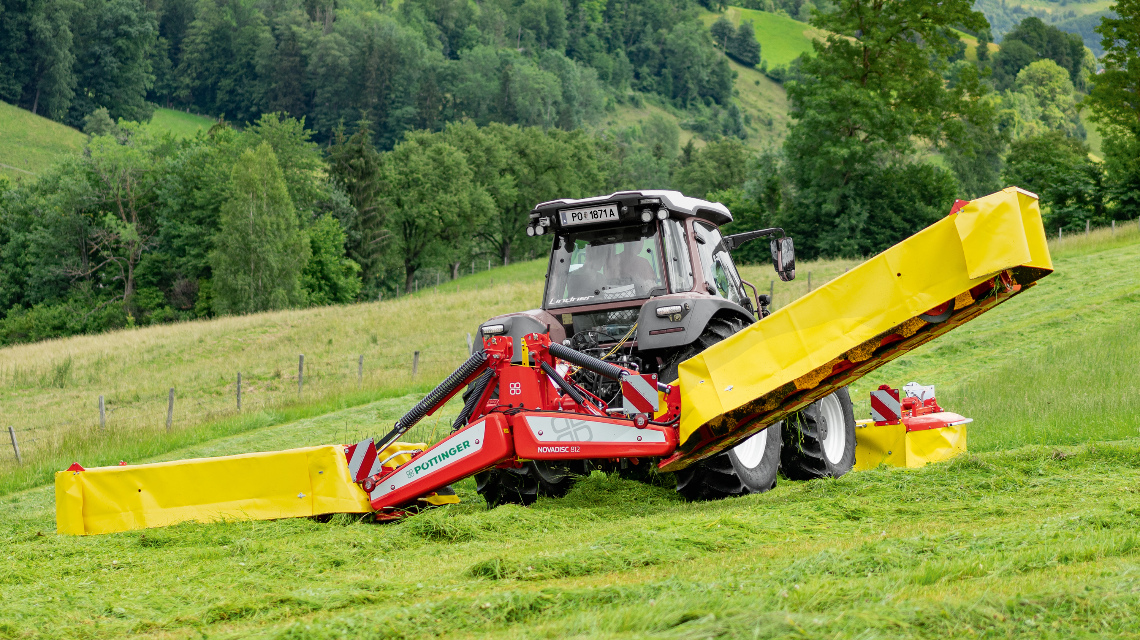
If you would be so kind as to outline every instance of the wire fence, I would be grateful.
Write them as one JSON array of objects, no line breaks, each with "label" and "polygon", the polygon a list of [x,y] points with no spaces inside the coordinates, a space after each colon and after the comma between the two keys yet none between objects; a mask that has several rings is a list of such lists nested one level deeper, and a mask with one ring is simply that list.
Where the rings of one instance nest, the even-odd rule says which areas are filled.
[{"label": "wire fence", "polygon": [[66,418],[55,411],[26,413],[22,421],[11,413],[0,432],[7,431],[9,441],[0,458],[0,467],[23,464],[36,457],[69,451],[69,443],[92,439],[168,433],[219,419],[274,409],[300,402],[313,401],[355,391],[408,387],[421,382],[428,384],[450,372],[465,359],[469,349],[468,339],[460,338],[452,349],[437,353],[414,351],[398,358],[367,357],[360,353],[348,356],[312,358],[299,354],[287,364],[284,358],[277,359],[278,365],[234,372],[225,382],[220,375],[217,382],[180,393],[177,383],[173,382],[164,393],[111,392],[100,394],[94,389],[87,389],[65,408]]}]

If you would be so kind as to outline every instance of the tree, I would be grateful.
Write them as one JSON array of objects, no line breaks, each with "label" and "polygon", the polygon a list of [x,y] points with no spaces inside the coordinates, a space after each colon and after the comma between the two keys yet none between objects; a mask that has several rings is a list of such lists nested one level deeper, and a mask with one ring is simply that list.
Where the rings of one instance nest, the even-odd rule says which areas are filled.
[{"label": "tree", "polygon": [[495,201],[495,211],[489,222],[478,233],[480,239],[491,246],[505,265],[526,246],[534,248],[544,246],[548,239],[544,237],[529,239],[525,233],[529,213],[536,204],[556,198],[578,198],[596,195],[604,188],[606,173],[603,156],[593,138],[581,131],[568,132],[492,124],[486,131],[500,139],[506,151],[501,171],[512,187],[490,192]]},{"label": "tree", "polygon": [[943,80],[948,56],[957,51],[957,38],[948,26],[977,30],[985,27],[985,17],[971,9],[971,1],[865,3],[860,0],[843,0],[832,13],[816,15],[813,24],[832,33],[825,41],[815,41],[816,55],[803,61],[801,78],[787,85],[794,123],[785,142],[791,197],[785,201],[784,226],[796,234],[801,255],[866,255],[884,249],[945,214],[954,199],[955,179],[948,171],[924,161],[917,145],[938,147],[957,144],[964,140],[969,122],[986,130],[988,113],[980,99],[984,91],[975,71],[963,69],[952,86]]},{"label": "tree", "polygon": [[1103,168],[1100,164],[1089,159],[1087,145],[1058,131],[1052,131],[1013,142],[1002,177],[1007,183],[1020,186],[1040,195],[1046,226],[1050,229],[1061,227],[1072,230],[1083,230],[1087,220],[1095,225],[1107,222]]},{"label": "tree", "polygon": [[729,41],[730,45],[727,50],[728,55],[745,66],[753,67],[760,63],[761,57],[761,48],[759,43],[756,39],[754,28],[751,21],[743,21],[739,26],[733,36]]},{"label": "tree", "polygon": [[356,300],[361,288],[360,267],[352,260],[344,256],[345,244],[345,236],[340,224],[332,215],[324,215],[316,220],[307,231],[311,251],[311,255],[302,272],[301,282],[306,294],[308,304],[315,306],[350,303]]},{"label": "tree", "polygon": [[1058,131],[1068,135],[1075,135],[1079,124],[1079,117],[1074,96],[1074,89],[1067,72],[1053,61],[1047,59],[1033,62],[1018,73],[1015,85],[1016,91],[1028,97],[1032,108],[1032,117],[1048,130]]},{"label": "tree", "polygon": [[710,27],[710,33],[714,43],[720,47],[722,51],[727,53],[729,41],[735,36],[735,30],[731,22],[722,15]]},{"label": "tree", "polygon": [[976,56],[977,60],[980,64],[984,64],[990,60],[990,55],[989,46],[992,41],[992,34],[989,28],[980,31],[976,39],[977,43],[976,50]]},{"label": "tree", "polygon": [[122,284],[122,292],[119,296],[128,315],[134,315],[135,310],[133,297],[136,290],[136,270],[145,253],[152,248],[155,229],[154,202],[156,185],[151,156],[145,148],[150,139],[142,132],[134,131],[125,144],[111,136],[97,136],[91,140],[84,160],[92,190],[87,210],[93,224],[88,253],[91,260],[85,260],[80,268],[72,271],[75,277],[84,277],[110,266],[115,272],[111,279]]},{"label": "tree", "polygon": [[673,185],[688,196],[703,198],[710,192],[740,187],[745,181],[752,158],[752,153],[737,139],[730,138],[721,141],[709,143],[705,148],[691,151],[683,157],[672,177]]},{"label": "tree", "polygon": [[464,233],[479,226],[475,223],[492,209],[493,203],[485,190],[474,182],[465,154],[435,134],[420,132],[410,136],[385,156],[385,181],[384,204],[387,209],[386,218],[392,240],[392,250],[404,269],[406,290],[414,285],[416,273],[424,267],[444,261],[447,257],[446,244],[440,241],[441,234]]},{"label": "tree", "polygon": [[383,268],[384,243],[388,234],[379,201],[381,196],[383,173],[382,158],[373,145],[369,121],[363,120],[356,124],[356,131],[347,139],[342,126],[335,131],[333,144],[328,147],[329,170],[330,178],[347,194],[356,214],[348,227],[348,239],[346,244],[349,256],[360,266],[364,289],[370,297],[378,291]]},{"label": "tree", "polygon": [[1104,71],[1096,76],[1095,84],[1088,100],[1092,113],[1092,120],[1101,126],[1108,179],[1115,206],[1114,216],[1118,219],[1132,219],[1140,216],[1140,97],[1140,0],[1119,0],[1114,8],[1117,18],[1104,17],[1096,31],[1102,35]]},{"label": "tree", "polygon": [[302,269],[309,262],[310,250],[308,239],[301,230],[272,147],[263,141],[257,148],[243,152],[232,170],[228,199],[221,209],[219,231],[212,256],[214,309],[220,314],[238,314],[285,308],[300,304],[304,297],[301,281]]},{"label": "tree", "polygon": [[157,38],[157,25],[154,14],[146,9],[139,0],[89,0],[76,12],[74,20],[76,90],[67,116],[68,124],[81,126],[83,117],[100,107],[105,107],[112,118],[141,122],[149,121],[154,106],[146,101],[146,96],[154,81],[151,65],[151,53]]},{"label": "tree", "polygon": [[1045,24],[1040,18],[1033,16],[1024,19],[1012,30],[1004,36],[999,53],[995,56],[994,79],[999,89],[1005,89],[1012,85],[1018,73],[1032,62],[1043,59],[1052,60],[1067,72],[1073,85],[1083,90],[1085,81],[1082,71],[1085,65],[1086,51],[1083,40],[1079,35],[1064,32],[1054,26]]}]

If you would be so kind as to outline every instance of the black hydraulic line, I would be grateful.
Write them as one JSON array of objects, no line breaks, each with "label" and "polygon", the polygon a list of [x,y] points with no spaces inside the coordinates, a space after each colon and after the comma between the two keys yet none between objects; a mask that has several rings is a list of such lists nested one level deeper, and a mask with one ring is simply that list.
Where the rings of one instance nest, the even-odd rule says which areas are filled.
[{"label": "black hydraulic line", "polygon": [[[617,381],[621,381],[622,377],[631,373],[625,369],[557,343],[551,343],[549,347],[549,353],[558,358],[594,372]],[[669,386],[658,381],[658,390],[667,392]]]},{"label": "black hydraulic line", "polygon": [[585,405],[585,398],[576,388],[557,373],[557,371],[546,362],[541,362],[540,365],[543,371],[568,395],[580,406]]},{"label": "black hydraulic line", "polygon": [[564,345],[552,342],[549,347],[550,354],[558,358],[594,372],[620,382],[622,376],[626,375],[626,371],[620,367],[580,352]]},{"label": "black hydraulic line", "polygon": [[493,372],[489,370],[484,373],[472,383],[471,392],[464,405],[461,411],[452,425],[452,433],[463,427],[468,421],[485,392],[487,387],[493,376]]},{"label": "black hydraulic line", "polygon": [[456,390],[474,373],[484,364],[488,356],[485,351],[479,351],[474,354],[454,372],[402,417],[395,424],[392,430],[377,443],[377,450],[381,452],[417,423],[433,409],[437,404]]}]

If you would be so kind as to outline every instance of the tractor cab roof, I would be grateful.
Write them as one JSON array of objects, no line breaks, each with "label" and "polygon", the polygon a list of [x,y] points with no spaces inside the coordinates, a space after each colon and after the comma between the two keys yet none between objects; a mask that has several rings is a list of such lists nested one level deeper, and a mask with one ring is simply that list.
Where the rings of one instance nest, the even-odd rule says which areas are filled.
[{"label": "tractor cab roof", "polygon": [[669,217],[679,218],[696,217],[720,226],[732,222],[732,215],[726,206],[720,203],[689,197],[672,190],[641,190],[616,192],[612,194],[581,199],[561,199],[540,203],[529,213],[531,227],[553,227],[557,229],[582,225],[625,224],[643,222],[643,212],[649,211],[652,217],[665,217],[659,211],[666,208]]}]

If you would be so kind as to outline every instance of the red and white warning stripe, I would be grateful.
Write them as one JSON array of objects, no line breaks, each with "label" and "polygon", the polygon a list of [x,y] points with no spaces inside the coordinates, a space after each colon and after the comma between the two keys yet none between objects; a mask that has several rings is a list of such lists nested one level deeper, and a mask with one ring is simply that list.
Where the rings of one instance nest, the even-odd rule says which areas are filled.
[{"label": "red and white warning stripe", "polygon": [[355,482],[359,483],[365,479],[380,472],[381,465],[373,439],[369,438],[345,449],[350,474]]},{"label": "red and white warning stripe", "polygon": [[656,385],[656,375],[627,375],[622,377],[621,386],[623,398],[623,411],[628,414],[643,413],[653,414],[657,412],[659,405],[659,397]]},{"label": "red and white warning stripe", "polygon": [[887,385],[882,385],[879,389],[871,391],[871,415],[876,424],[893,424],[899,422],[902,410],[898,390],[891,388]]}]

